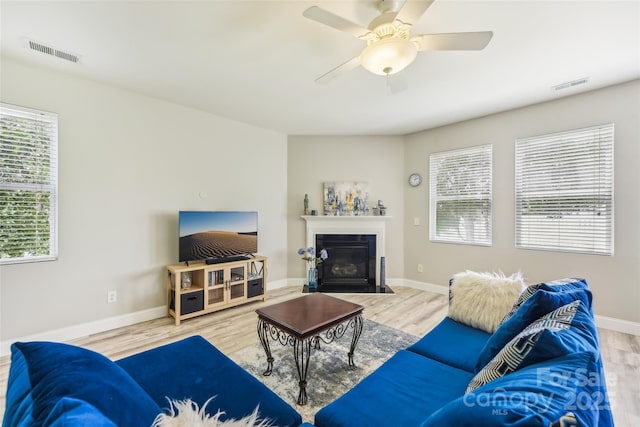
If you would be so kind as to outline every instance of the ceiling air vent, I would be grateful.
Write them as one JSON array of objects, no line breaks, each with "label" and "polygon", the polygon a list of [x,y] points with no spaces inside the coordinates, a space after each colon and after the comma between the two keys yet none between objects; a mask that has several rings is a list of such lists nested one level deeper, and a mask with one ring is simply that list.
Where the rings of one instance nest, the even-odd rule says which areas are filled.
[{"label": "ceiling air vent", "polygon": [[32,40],[28,40],[28,45],[30,49],[39,52],[66,60],[75,63],[79,62],[80,57],[78,55],[67,52]]},{"label": "ceiling air vent", "polygon": [[553,86],[552,85],[552,90],[558,91],[587,83],[589,79],[590,78],[586,77],[584,78],[578,79],[576,80],[563,83]]}]

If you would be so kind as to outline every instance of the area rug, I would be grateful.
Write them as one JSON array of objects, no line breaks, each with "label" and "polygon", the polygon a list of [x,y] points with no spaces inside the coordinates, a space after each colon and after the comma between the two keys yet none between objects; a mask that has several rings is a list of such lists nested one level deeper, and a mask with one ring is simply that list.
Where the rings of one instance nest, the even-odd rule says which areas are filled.
[{"label": "area rug", "polygon": [[347,354],[351,343],[352,331],[350,330],[341,338],[329,344],[321,343],[320,349],[312,349],[307,379],[308,404],[297,406],[296,401],[299,393],[298,378],[292,346],[283,347],[279,342],[269,341],[274,360],[273,369],[271,376],[262,375],[267,366],[266,355],[260,343],[232,353],[229,357],[257,378],[296,409],[302,416],[304,421],[313,422],[314,415],[320,409],[345,393],[399,350],[407,347],[416,342],[419,337],[394,329],[373,321],[365,319],[362,333],[354,354],[355,370],[349,370]]}]

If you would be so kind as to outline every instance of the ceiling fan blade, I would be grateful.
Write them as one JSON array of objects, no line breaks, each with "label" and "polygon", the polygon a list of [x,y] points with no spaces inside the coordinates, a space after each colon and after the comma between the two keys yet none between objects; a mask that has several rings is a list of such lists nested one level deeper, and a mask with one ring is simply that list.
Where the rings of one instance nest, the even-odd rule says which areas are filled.
[{"label": "ceiling fan blade", "polygon": [[343,74],[356,68],[360,65],[360,58],[361,57],[357,56],[342,64],[326,73],[315,80],[318,83],[322,84],[326,84],[335,78]]},{"label": "ceiling fan blade", "polygon": [[390,91],[394,94],[404,91],[408,89],[408,85],[405,73],[401,71],[387,76],[387,85]]},{"label": "ceiling fan blade", "polygon": [[434,0],[406,0],[404,4],[399,11],[395,18],[395,19],[400,21],[406,24],[414,25],[419,19],[426,11],[430,7]]},{"label": "ceiling fan blade", "polygon": [[302,15],[307,18],[345,32],[349,33],[358,38],[370,32],[370,30],[339,16],[332,13],[317,6],[312,6],[304,11]]},{"label": "ceiling fan blade", "polygon": [[448,50],[481,50],[485,48],[493,36],[493,32],[488,31],[482,32],[449,33],[435,34],[428,34],[420,35],[416,37],[420,44],[419,51]]}]

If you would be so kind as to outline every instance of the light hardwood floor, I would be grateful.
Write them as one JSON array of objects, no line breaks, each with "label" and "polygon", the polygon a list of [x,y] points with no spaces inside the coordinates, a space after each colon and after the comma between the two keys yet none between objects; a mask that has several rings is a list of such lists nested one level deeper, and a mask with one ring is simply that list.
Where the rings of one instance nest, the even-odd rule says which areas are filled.
[{"label": "light hardwood floor", "polygon": [[[225,353],[229,354],[259,342],[256,330],[257,319],[254,311],[263,306],[300,296],[300,287],[290,287],[270,291],[266,302],[254,303],[203,316],[183,322],[180,326],[174,326],[173,319],[162,318],[73,340],[72,343],[100,352],[114,360],[196,334],[201,335]],[[608,386],[616,427],[640,426],[640,337],[599,329],[600,339]],[[395,295],[360,294],[356,295],[340,295],[339,297],[365,306],[364,317],[420,337],[431,330],[447,313],[447,298],[442,295],[406,287],[394,287]],[[7,376],[10,363],[9,356],[0,358],[0,418],[4,412]]]}]

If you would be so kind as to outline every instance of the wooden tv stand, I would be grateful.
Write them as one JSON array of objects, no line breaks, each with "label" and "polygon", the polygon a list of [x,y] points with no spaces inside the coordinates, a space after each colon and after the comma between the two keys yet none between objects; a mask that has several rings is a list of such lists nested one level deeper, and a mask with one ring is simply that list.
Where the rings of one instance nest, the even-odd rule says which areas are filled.
[{"label": "wooden tv stand", "polygon": [[[203,262],[194,262],[177,264],[168,266],[167,289],[168,298],[167,303],[168,315],[174,317],[175,325],[179,325],[181,321],[220,310],[254,301],[266,300],[266,270],[267,258],[262,256],[255,256],[250,259],[212,264],[207,264]],[[190,287],[183,287],[183,283],[187,282],[189,277],[191,281]]]}]

